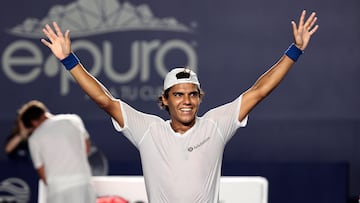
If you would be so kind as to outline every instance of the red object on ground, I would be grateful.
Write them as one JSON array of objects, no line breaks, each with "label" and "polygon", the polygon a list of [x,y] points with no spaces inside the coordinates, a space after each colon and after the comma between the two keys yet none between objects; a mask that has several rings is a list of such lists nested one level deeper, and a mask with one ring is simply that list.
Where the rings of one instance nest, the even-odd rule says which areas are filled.
[{"label": "red object on ground", "polygon": [[129,203],[128,201],[121,197],[117,196],[106,196],[102,197],[98,197],[96,202],[99,203]]}]

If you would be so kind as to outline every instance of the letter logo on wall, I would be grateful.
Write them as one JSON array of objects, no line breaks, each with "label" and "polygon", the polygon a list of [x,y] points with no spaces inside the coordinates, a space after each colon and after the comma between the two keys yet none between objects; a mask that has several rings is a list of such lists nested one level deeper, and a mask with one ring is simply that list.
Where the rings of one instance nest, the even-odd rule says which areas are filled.
[{"label": "letter logo on wall", "polygon": [[10,178],[3,180],[0,184],[0,198],[1,202],[10,202],[25,203],[29,202],[30,198],[30,189],[27,183],[21,179],[17,178]]},{"label": "letter logo on wall", "polygon": [[[86,66],[90,73],[96,76],[106,77],[107,82],[112,82],[108,87],[113,94],[127,100],[155,100],[161,90],[161,86],[156,77],[163,78],[171,67],[166,63],[175,53],[179,59],[179,65],[189,65],[196,71],[198,61],[195,47],[197,43],[189,37],[194,36],[196,23],[191,22],[189,26],[179,22],[175,17],[169,17],[159,18],[154,15],[149,5],[145,4],[135,6],[128,2],[121,3],[117,0],[80,0],[64,5],[54,5],[43,19],[27,18],[22,23],[7,30],[8,34],[21,38],[14,41],[6,46],[2,54],[2,70],[7,78],[11,81],[18,84],[26,84],[36,82],[39,77],[59,77],[59,94],[65,96],[69,94],[73,81],[69,75],[47,48],[40,43],[39,39],[44,37],[41,30],[44,25],[53,21],[57,21],[63,31],[69,29],[72,40],[72,49],[79,54],[89,56],[82,60],[90,64]],[[169,34],[164,37],[160,32],[174,33],[174,35]],[[116,46],[118,51],[112,52]],[[17,54],[21,51],[27,54]],[[18,71],[20,66],[23,71]]]}]

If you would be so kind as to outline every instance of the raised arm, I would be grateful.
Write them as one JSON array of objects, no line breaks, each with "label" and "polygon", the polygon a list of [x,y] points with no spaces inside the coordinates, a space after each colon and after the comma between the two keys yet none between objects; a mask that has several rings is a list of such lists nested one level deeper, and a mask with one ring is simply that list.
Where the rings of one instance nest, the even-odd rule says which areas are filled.
[{"label": "raised arm", "polygon": [[12,131],[12,132],[6,143],[5,150],[6,153],[9,154],[13,153],[18,146],[23,142],[25,141],[27,142],[28,137],[31,132],[31,129],[27,129],[19,118],[19,116],[18,116],[13,130]]},{"label": "raised arm", "polygon": [[53,22],[54,31],[48,23],[42,30],[45,35],[49,41],[41,38],[41,42],[48,47],[49,47],[53,54],[60,60],[61,60],[75,80],[88,96],[101,108],[105,111],[119,123],[123,128],[123,118],[120,106],[118,102],[102,84],[86,70],[77,58],[71,51],[71,42],[69,34],[69,30],[63,33],[56,22]]},{"label": "raised arm", "polygon": [[317,19],[316,14],[313,12],[305,21],[306,11],[304,10],[301,14],[298,25],[293,21],[291,22],[293,31],[294,42],[285,53],[271,68],[258,78],[258,79],[251,88],[248,89],[243,95],[239,117],[239,121],[243,120],[248,113],[261,101],[267,96],[277,87],[293,65],[294,65],[297,59],[307,46],[309,42],[312,35],[317,31],[318,27],[315,23]]}]

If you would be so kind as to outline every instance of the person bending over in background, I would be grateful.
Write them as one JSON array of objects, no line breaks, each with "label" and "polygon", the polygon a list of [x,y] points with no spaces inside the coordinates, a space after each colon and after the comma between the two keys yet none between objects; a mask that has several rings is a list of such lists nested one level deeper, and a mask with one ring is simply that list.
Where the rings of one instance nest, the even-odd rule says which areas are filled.
[{"label": "person bending over in background", "polygon": [[173,203],[183,202],[188,203],[201,202],[218,203],[222,159],[225,145],[231,138],[239,127],[244,127],[247,122],[247,116],[253,108],[276,88],[306,48],[312,35],[317,31],[318,27],[315,23],[317,19],[315,12],[306,19],[306,11],[304,10],[301,15],[298,23],[292,22],[294,42],[286,51],[284,55],[247,90],[231,102],[210,110],[201,117],[196,116],[202,99],[203,93],[196,73],[185,67],[174,69],[167,74],[164,81],[163,93],[160,98],[161,105],[169,112],[170,120],[165,121],[158,116],[140,112],[121,100],[113,97],[105,87],[85,69],[71,49],[71,42],[68,29],[64,34],[56,22],[53,22],[54,30],[49,24],[43,28],[43,32],[49,41],[42,39],[43,44],[50,48],[53,54],[60,60],[80,86],[91,99],[111,117],[115,128],[120,131],[133,143],[140,153],[147,194],[149,202],[156,203],[168,202]]},{"label": "person bending over in background", "polygon": [[90,142],[89,135],[84,126],[82,119],[77,114],[59,114],[55,115],[51,114],[43,103],[36,100],[32,100],[21,107],[20,111],[21,119],[25,127],[33,131],[28,140],[30,153],[34,165],[41,179],[46,184],[46,193],[47,203],[63,203],[67,202],[86,203],[96,203],[96,195],[91,183],[91,172],[87,157],[90,149]]}]

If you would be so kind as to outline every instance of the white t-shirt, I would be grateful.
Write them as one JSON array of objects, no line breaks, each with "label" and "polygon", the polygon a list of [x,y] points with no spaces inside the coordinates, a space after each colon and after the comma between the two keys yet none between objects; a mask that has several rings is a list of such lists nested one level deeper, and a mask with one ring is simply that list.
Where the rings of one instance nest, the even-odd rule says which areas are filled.
[{"label": "white t-shirt", "polygon": [[238,122],[238,118],[242,96],[240,96],[232,102],[213,109],[209,111],[201,117],[197,117],[194,126],[183,134],[179,134],[173,131],[170,125],[170,121],[165,121],[159,117],[139,112],[123,102],[119,101],[122,109],[124,120],[124,128],[121,128],[117,122],[112,118],[113,124],[116,130],[120,131],[136,146],[140,153],[148,198],[149,201],[155,203],[205,203],[217,203],[218,199],[223,152],[226,144],[234,134],[238,128],[246,126],[247,122],[247,116],[242,122]]},{"label": "white t-shirt", "polygon": [[[58,196],[63,192],[69,193],[69,189],[88,186],[91,181],[91,172],[87,157],[85,140],[90,137],[89,136],[80,117],[74,114],[62,114],[52,116],[44,121],[32,134],[29,139],[29,147],[34,167],[37,169],[44,165],[47,184],[47,197]],[[77,194],[77,196],[81,196],[84,194]]]}]

